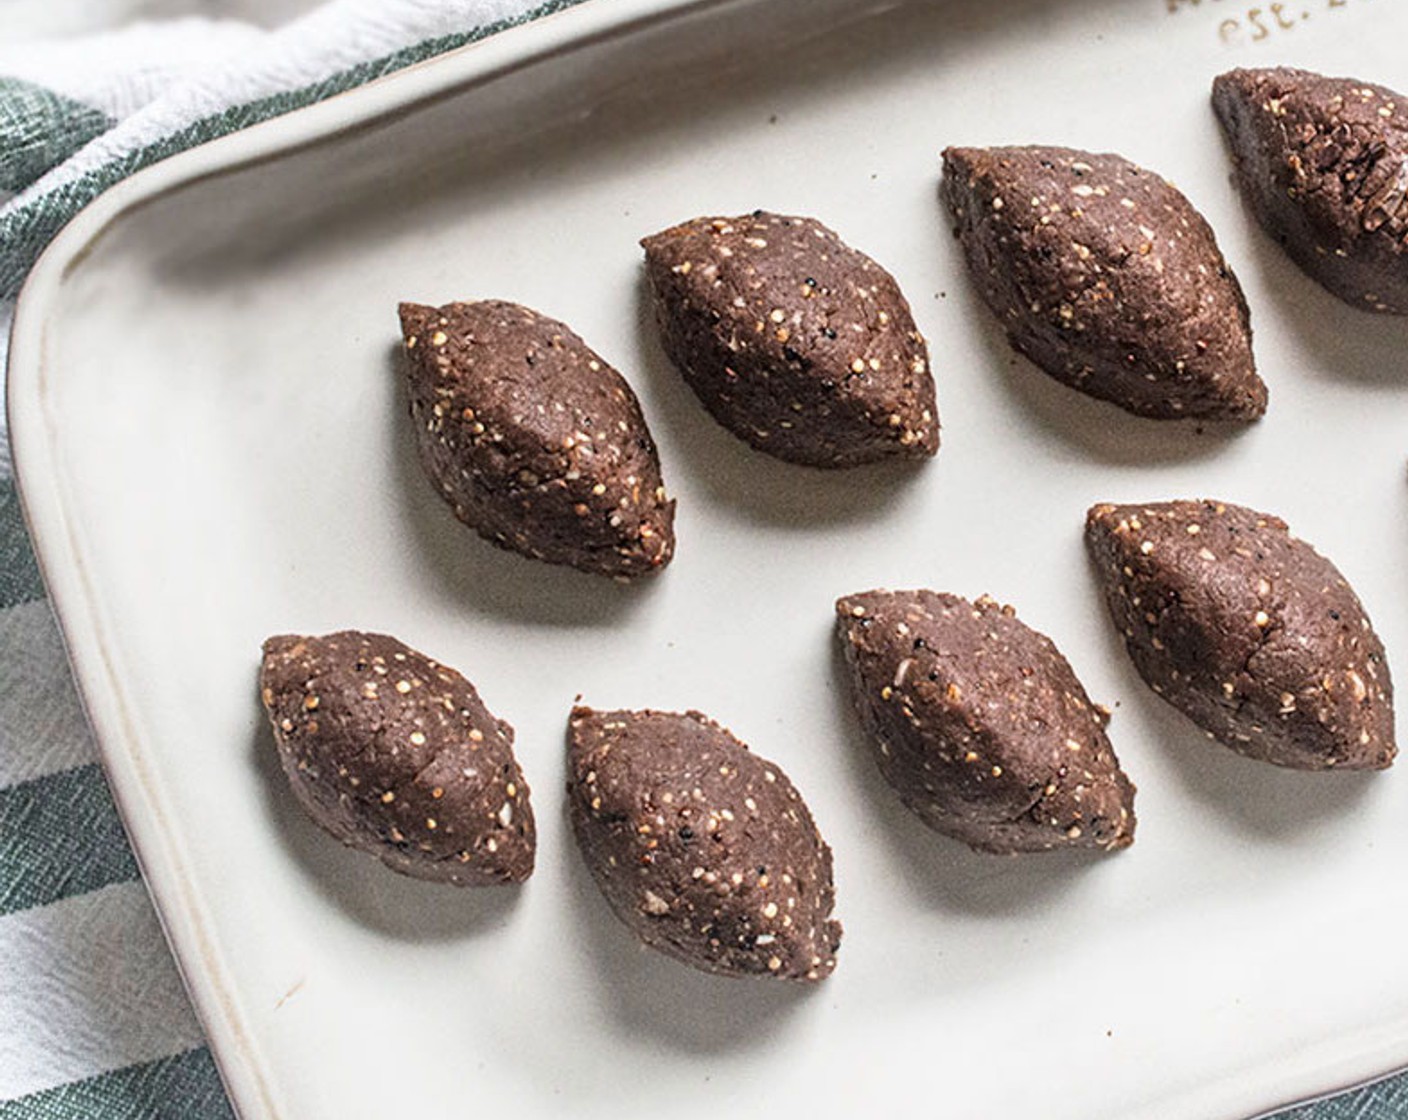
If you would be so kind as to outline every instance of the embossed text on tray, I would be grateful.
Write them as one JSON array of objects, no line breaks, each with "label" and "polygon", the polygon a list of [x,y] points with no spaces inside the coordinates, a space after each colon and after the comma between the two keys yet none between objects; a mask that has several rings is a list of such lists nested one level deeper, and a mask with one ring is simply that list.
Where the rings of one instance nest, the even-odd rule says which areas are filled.
[{"label": "embossed text on tray", "polygon": [[1292,0],[1245,7],[1225,0],[1161,0],[1170,15],[1179,15],[1194,10],[1213,13],[1220,17],[1216,26],[1218,38],[1228,46],[1272,41],[1312,26],[1323,18],[1362,8],[1373,0]]}]

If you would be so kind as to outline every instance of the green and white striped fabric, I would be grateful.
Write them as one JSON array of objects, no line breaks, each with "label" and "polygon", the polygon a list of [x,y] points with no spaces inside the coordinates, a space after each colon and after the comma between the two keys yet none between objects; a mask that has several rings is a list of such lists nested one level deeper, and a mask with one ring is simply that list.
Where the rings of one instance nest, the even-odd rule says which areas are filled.
[{"label": "green and white striped fabric", "polygon": [[[0,425],[0,1120],[229,1120],[233,1115],[180,983],[96,759],[22,521],[4,434]],[[335,0],[272,32],[239,21],[184,19],[84,36],[6,42],[10,28],[43,27],[49,11],[81,23],[71,0],[0,0],[0,366],[14,298],[38,253],[75,213],[114,182],[188,147],[325,98],[424,59],[573,4],[580,0]]]},{"label": "green and white striped fabric", "polygon": [[[0,1120],[223,1120],[232,1116],[208,1050],[182,991],[97,762],[23,526],[4,437],[0,428]],[[420,60],[578,2],[574,0],[334,0],[271,32],[239,20],[183,19],[74,36],[75,27],[118,24],[114,11],[143,12],[141,0],[0,0],[0,366],[14,296],[40,250],[78,210],[122,177],[193,145],[330,96]],[[1408,1077],[1288,1114],[1286,1120],[1381,1120],[1408,1115]],[[238,14],[282,0],[230,0]],[[211,0],[189,0],[208,14]],[[45,39],[45,26],[66,34]]]}]

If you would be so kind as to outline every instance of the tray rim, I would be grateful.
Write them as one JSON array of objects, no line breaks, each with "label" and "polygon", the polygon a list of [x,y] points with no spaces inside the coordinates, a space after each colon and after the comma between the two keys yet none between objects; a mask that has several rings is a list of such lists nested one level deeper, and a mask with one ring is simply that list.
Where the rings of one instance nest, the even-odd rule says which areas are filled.
[{"label": "tray rim", "polygon": [[[297,155],[528,68],[646,27],[671,23],[689,14],[767,0],[581,0],[574,6],[542,15],[314,103],[174,155],[114,184],[78,213],[45,248],[20,289],[11,326],[4,400],[20,507],[106,780],[162,929],[236,1115],[243,1120],[283,1120],[290,1115],[276,1103],[209,936],[209,920],[196,903],[190,875],[151,779],[118,672],[97,616],[97,598],[86,570],[54,465],[45,405],[51,382],[46,336],[47,311],[102,238],[125,218],[195,183]],[[1239,1077],[1218,1094],[1229,1114],[1263,1120],[1291,1107],[1310,1105],[1408,1072],[1407,1022],[1396,1031],[1380,1030],[1354,1054],[1321,1063],[1322,1088],[1268,1105],[1258,1085]]]}]

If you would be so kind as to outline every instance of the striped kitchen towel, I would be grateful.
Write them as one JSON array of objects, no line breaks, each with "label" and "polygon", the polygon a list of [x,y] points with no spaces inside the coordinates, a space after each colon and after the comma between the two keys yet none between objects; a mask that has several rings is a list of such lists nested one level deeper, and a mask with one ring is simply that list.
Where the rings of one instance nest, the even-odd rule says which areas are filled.
[{"label": "striped kitchen towel", "polygon": [[[22,522],[4,430],[0,425],[0,1120],[229,1120],[231,1111],[169,955],[98,765]],[[0,0],[0,369],[15,297],[28,270],[49,240],[77,211],[116,181],[183,149],[333,95],[423,59],[579,2],[575,0],[334,0],[272,31],[235,19],[190,18],[92,31],[93,22],[112,22],[115,7],[144,8],[131,0],[33,0]]]},{"label": "striped kitchen towel", "polygon": [[[4,433],[0,426],[0,1120],[225,1120],[232,1117],[212,1061],[179,983],[99,768],[21,519]],[[13,297],[41,249],[75,213],[115,181],[180,150],[307,104],[580,0],[334,0],[270,32],[245,21],[208,19],[216,3],[191,0],[207,17],[122,27],[122,15],[150,9],[139,0],[0,0],[0,369]],[[1288,1114],[1298,1120],[1381,1120],[1408,1116],[1408,1077]],[[311,0],[228,0],[233,14],[307,5]]]}]

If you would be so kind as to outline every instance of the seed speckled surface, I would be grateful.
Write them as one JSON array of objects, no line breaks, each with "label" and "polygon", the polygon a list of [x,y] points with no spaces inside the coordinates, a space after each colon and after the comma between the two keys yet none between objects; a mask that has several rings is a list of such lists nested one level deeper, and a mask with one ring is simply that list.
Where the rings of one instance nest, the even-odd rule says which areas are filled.
[{"label": "seed speckled surface", "polygon": [[1239,189],[1260,222],[1307,274],[1352,306],[1381,313],[1408,314],[1408,98],[1382,86],[1287,68],[1230,71],[1214,80],[1213,104],[1231,148]]},{"label": "seed speckled surface", "polygon": [[1004,328],[1013,347],[1058,381],[1141,416],[1156,419],[1194,418],[1251,421],[1265,413],[1268,391],[1254,368],[1249,311],[1239,283],[1221,254],[1209,225],[1183,195],[1161,177],[1116,155],[1049,147],[949,148],[944,154],[943,196],[949,206],[975,285]]},{"label": "seed speckled surface", "polygon": [[852,674],[853,697],[881,772],[906,805],[929,826],[976,849],[996,853],[1032,852],[1068,847],[1125,848],[1135,839],[1134,787],[1123,771],[1105,732],[1106,712],[1092,703],[1065,658],[1048,638],[1019,622],[1013,609],[984,596],[973,603],[952,594],[920,591],[871,591],[845,597],[836,603],[840,639]]},{"label": "seed speckled surface", "polygon": [[647,272],[665,351],[717,422],[756,448],[787,461],[823,468],[842,468],[889,458],[923,458],[935,455],[939,445],[939,420],[927,347],[895,279],[871,258],[845,244],[835,232],[813,219],[757,211],[738,217],[699,217],[644,239]]},{"label": "seed speckled surface", "polygon": [[673,556],[675,503],[666,497],[656,448],[635,394],[623,378],[564,324],[521,306],[499,300],[431,307],[403,302],[400,307],[412,415],[422,466],[457,517],[490,541],[530,557],[620,579],[632,578],[663,569]]},{"label": "seed speckled surface", "polygon": [[277,635],[265,641],[259,687],[285,774],[298,801],[317,823],[348,846],[375,855],[392,870],[419,878],[463,887],[523,882],[534,868],[536,835],[529,790],[512,751],[513,729],[489,713],[474,687],[458,673],[386,635],[345,631],[322,636]]},{"label": "seed speckled surface", "polygon": [[1298,770],[1381,769],[1390,766],[1396,753],[1391,677],[1382,645],[1355,593],[1336,567],[1307,544],[1293,537],[1281,519],[1228,503],[1210,500],[1094,506],[1087,516],[1086,541],[1111,614],[1138,671],[1152,689],[1216,739],[1244,755]]},{"label": "seed speckled surface", "polygon": [[771,976],[806,982],[820,981],[834,970],[842,928],[831,916],[834,902],[832,858],[801,796],[779,767],[755,755],[723,727],[697,712],[599,711],[578,707],[572,711],[569,728],[569,813],[578,844],[595,881],[614,912],[644,943],[702,971],[735,976]]}]

